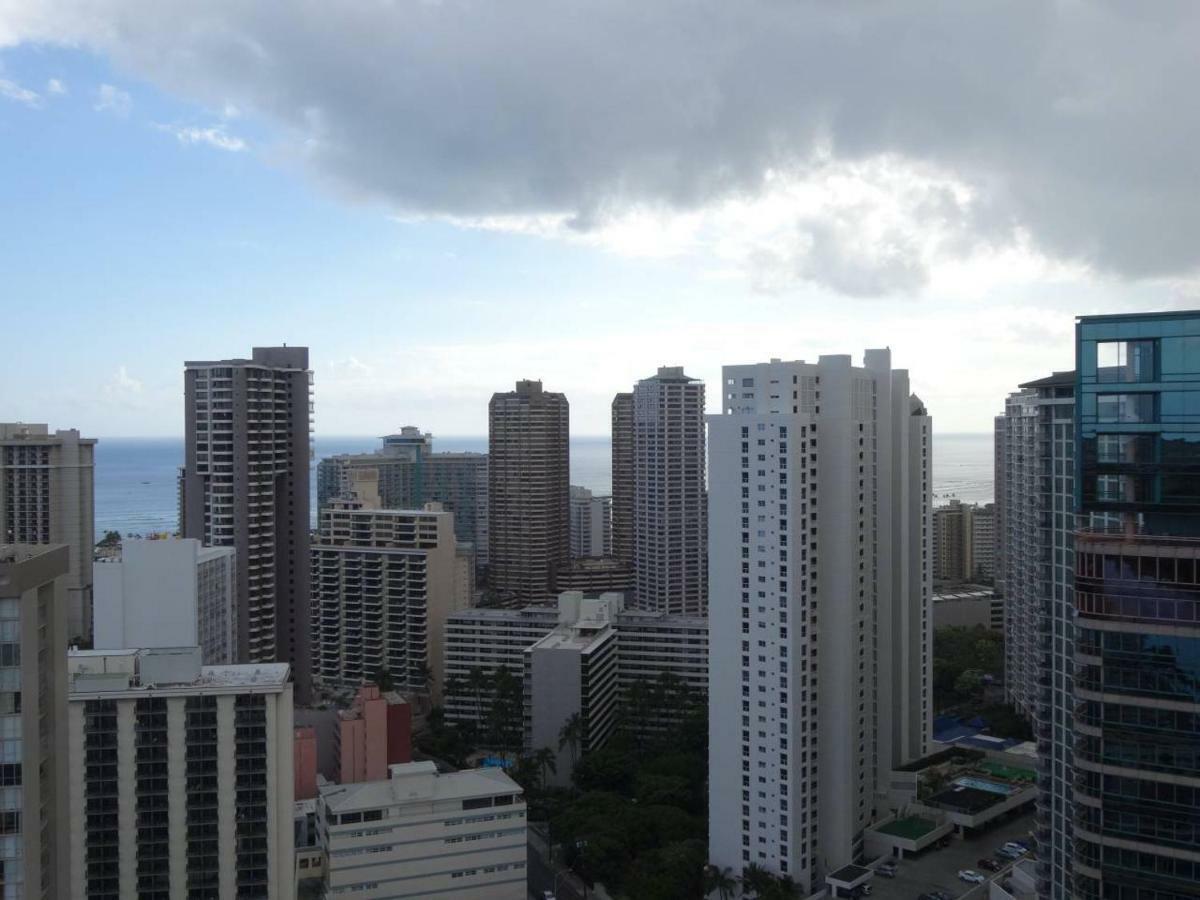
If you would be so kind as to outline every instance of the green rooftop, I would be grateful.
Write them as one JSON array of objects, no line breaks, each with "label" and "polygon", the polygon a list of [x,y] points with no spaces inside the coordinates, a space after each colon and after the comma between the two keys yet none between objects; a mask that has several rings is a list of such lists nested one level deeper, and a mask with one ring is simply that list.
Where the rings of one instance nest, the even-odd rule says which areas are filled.
[{"label": "green rooftop", "polygon": [[1005,766],[989,760],[977,764],[977,768],[993,776],[1005,779],[1012,782],[1033,783],[1036,779],[1036,773],[1032,770]]},{"label": "green rooftop", "polygon": [[918,816],[911,816],[901,819],[895,820],[877,828],[877,832],[910,840],[916,840],[934,830],[937,826],[933,820]]}]

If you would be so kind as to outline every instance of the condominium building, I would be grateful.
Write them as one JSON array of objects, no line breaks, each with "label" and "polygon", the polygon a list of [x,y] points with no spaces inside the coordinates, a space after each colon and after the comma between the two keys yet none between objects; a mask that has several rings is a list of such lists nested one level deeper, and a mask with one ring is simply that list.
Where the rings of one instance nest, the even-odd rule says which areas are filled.
[{"label": "condominium building", "polygon": [[237,560],[237,660],[245,662],[290,662],[299,699],[308,698],[310,682],[309,490],[312,374],[309,368],[307,347],[254,347],[251,359],[185,362],[185,463],[183,475],[183,536],[210,546],[234,546]]},{"label": "condominium building", "polygon": [[570,489],[570,553],[572,560],[586,558],[610,557],[612,548],[612,498],[608,496],[596,496],[590,489],[572,485]]},{"label": "condominium building", "polygon": [[703,382],[685,375],[681,367],[660,367],[656,375],[639,381],[633,392],[634,491],[633,502],[633,566],[636,581],[632,606],[682,615],[704,615],[706,608],[707,509],[705,487],[705,398]]},{"label": "condominium building", "polygon": [[995,574],[995,520],[993,504],[965,504],[956,499],[933,510],[932,550],[933,556],[933,576],[935,580],[954,583],[971,582],[991,582]]},{"label": "condominium building", "polygon": [[362,490],[365,479],[374,481],[380,507],[387,509],[422,509],[427,502],[438,502],[455,514],[455,532],[459,541],[473,544],[477,566],[487,565],[487,454],[467,452],[433,452],[433,435],[405,425],[399,433],[383,437],[381,450],[372,453],[336,455],[322,459],[318,465],[318,506],[323,509],[334,498],[342,497],[352,490]]},{"label": "condominium building", "polygon": [[120,556],[94,562],[95,625],[93,646],[100,649],[135,649],[200,645],[203,665],[232,665],[236,658],[236,580],[235,551],[233,547],[205,547],[195,539],[127,540],[123,540]]},{"label": "condominium building", "polygon": [[817,363],[783,362],[724,367],[723,414],[709,417],[710,715],[710,862],[741,874],[750,863],[795,879],[803,892],[817,892],[826,876],[863,856],[863,831],[886,803],[890,770],[925,754],[932,723],[928,676],[931,660],[931,567],[929,558],[931,421],[922,402],[910,392],[907,371],[891,369],[890,350],[867,350],[863,367],[852,366],[850,356],[822,356]]},{"label": "condominium building", "polygon": [[616,592],[631,598],[634,587],[634,577],[632,568],[628,563],[613,557],[586,557],[572,560],[568,564],[555,566],[553,572],[554,591],[558,593],[565,591],[579,591],[585,594],[596,594]]},{"label": "condominium building", "polygon": [[[1075,373],[1067,370],[1024,384],[1006,399],[1005,414],[996,419],[997,480],[996,485],[997,532],[998,580],[1003,582],[1005,645],[1005,699],[1036,724],[1042,766],[1039,776],[1038,820],[1055,833],[1041,845],[1041,865],[1061,887],[1070,869],[1072,766],[1070,722],[1073,711],[1074,606],[1073,591],[1075,509]],[[1054,897],[1068,897],[1060,890]]]},{"label": "condominium building", "polygon": [[633,393],[616,393],[611,408],[611,430],[612,546],[612,553],[615,558],[631,566],[633,561],[634,522],[634,478]]},{"label": "condominium building", "polygon": [[637,681],[653,682],[664,675],[672,676],[693,690],[699,698],[708,695],[708,624],[705,618],[674,616],[659,612],[624,609],[621,594],[601,595],[598,600],[586,599],[578,592],[564,592],[556,601],[514,609],[483,608],[460,611],[447,620],[445,673],[450,687],[445,699],[446,720],[462,724],[477,723],[478,704],[471,681],[472,670],[479,670],[489,676],[501,667],[519,678],[526,679],[526,652],[557,628],[571,629],[583,611],[605,606],[604,618],[616,633],[617,677],[623,695]]},{"label": "condominium building", "polygon": [[289,900],[293,897],[293,712],[289,665],[280,663],[201,667],[199,647],[145,650],[77,651],[69,655],[70,701],[66,723],[69,735],[70,890],[57,896],[94,900],[119,900],[131,897],[208,897],[220,900],[249,897]]},{"label": "condominium building", "polygon": [[312,549],[314,676],[325,685],[354,688],[386,671],[401,692],[429,690],[440,699],[442,646],[446,617],[455,610],[468,606],[471,599],[463,570],[470,567],[469,556],[459,554],[454,532],[453,515],[432,502],[423,510],[391,510],[365,507],[361,500],[335,500],[320,511],[318,535]]},{"label": "condominium building", "polygon": [[971,525],[972,529],[971,543],[972,551],[970,580],[992,583],[995,577],[995,536],[996,530],[995,507],[993,502],[976,506],[973,512]]},{"label": "condominium building", "polygon": [[92,556],[95,543],[94,524],[94,461],[95,439],[81,438],[77,430],[58,430],[51,434],[46,424],[0,423],[0,543],[65,544],[69,551],[69,569],[65,581],[68,637],[90,639],[92,634]]},{"label": "condominium building", "polygon": [[0,544],[0,735],[0,775],[4,788],[0,801],[5,830],[0,845],[0,879],[5,897],[55,899],[68,894],[69,818],[67,772],[67,684],[65,648],[68,633],[66,586],[70,580],[71,550],[64,544]]},{"label": "condominium building", "polygon": [[[1062,871],[1039,864],[1040,895],[1078,898],[1194,897],[1200,880],[1200,833],[1196,829],[1200,795],[1200,687],[1200,449],[1200,311],[1080,317],[1076,326],[1076,428],[1075,487],[1079,529],[1075,543],[1074,718],[1073,767],[1059,766],[1058,756],[1041,761],[1046,786],[1054,793],[1070,782],[1074,796],[1057,801],[1074,816],[1069,861]],[[1041,847],[1058,848],[1057,822],[1038,820],[1039,863],[1051,857]],[[1071,719],[1038,721],[1055,749],[1063,744]],[[1056,659],[1049,678],[1056,688],[1069,659]]]},{"label": "condominium building", "polygon": [[569,502],[569,405],[564,394],[544,391],[541,381],[518,381],[514,391],[494,394],[489,405],[489,578],[491,589],[502,597],[523,600],[542,599],[552,590],[553,567],[566,563],[570,557]]},{"label": "condominium building", "polygon": [[363,900],[444,897],[460,900],[526,900],[527,818],[522,789],[498,767],[439,773],[433,761],[391,765],[388,779],[345,785],[322,784],[317,803],[317,829],[326,859],[325,896],[349,895]]}]

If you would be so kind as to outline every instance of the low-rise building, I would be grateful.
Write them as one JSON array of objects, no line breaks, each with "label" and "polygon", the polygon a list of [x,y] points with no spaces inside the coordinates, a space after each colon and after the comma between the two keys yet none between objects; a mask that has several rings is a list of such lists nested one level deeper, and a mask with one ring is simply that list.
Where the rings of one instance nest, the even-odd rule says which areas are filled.
[{"label": "low-rise building", "polygon": [[339,782],[345,784],[386,778],[389,765],[411,762],[412,706],[396,692],[381,692],[377,685],[367,684],[358,690],[352,706],[338,713],[338,728],[335,732],[335,753],[339,763]]},{"label": "low-rise building", "polygon": [[199,645],[204,665],[229,665],[236,661],[236,596],[235,547],[205,547],[197,539],[124,540],[119,557],[94,562],[94,647],[100,649],[138,649]]},{"label": "low-rise building", "polygon": [[997,596],[992,588],[975,585],[964,585],[960,588],[938,592],[933,597],[933,626],[935,630],[944,627],[983,627],[1000,632],[1004,632],[1004,599]]},{"label": "low-rise building", "polygon": [[526,896],[527,819],[522,789],[497,767],[440,773],[431,761],[390,766],[390,778],[348,785],[322,785],[317,801],[317,823],[326,857],[325,896],[352,896],[363,900],[444,897],[459,900],[524,900]]},{"label": "low-rise building", "polygon": [[286,662],[201,667],[199,647],[73,652],[68,657],[70,691],[67,724],[69,738],[70,892],[61,890],[57,896],[96,900],[152,896],[290,900],[294,897],[293,718],[290,667]]}]

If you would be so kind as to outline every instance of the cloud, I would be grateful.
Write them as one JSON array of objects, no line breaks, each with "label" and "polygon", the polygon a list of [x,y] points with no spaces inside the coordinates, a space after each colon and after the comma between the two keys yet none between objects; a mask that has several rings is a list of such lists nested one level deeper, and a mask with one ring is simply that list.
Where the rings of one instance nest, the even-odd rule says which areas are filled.
[{"label": "cloud", "polygon": [[[332,4],[311,0],[277,6],[218,0],[201,5],[163,0],[12,0],[0,14],[0,42],[42,41],[81,44],[108,55],[115,64],[212,110],[231,106],[277,127],[280,158],[295,161],[344,197],[383,203],[397,215],[466,221],[563,237],[569,231],[626,252],[640,252],[635,224],[683,218],[680,246],[702,252],[740,242],[738,209],[775,204],[789,219],[743,253],[742,269],[769,291],[811,281],[848,294],[912,293],[939,279],[938,267],[957,258],[1012,253],[1125,279],[1186,276],[1200,265],[1200,206],[1193,202],[1200,175],[1200,108],[1192,96],[1200,75],[1200,5],[1182,0],[1137,4],[988,0],[965,5],[944,0],[892,4],[702,0],[610,0],[567,4],[551,1]],[[853,173],[830,201],[808,203],[826,184],[830,167]]]},{"label": "cloud", "polygon": [[51,78],[47,81],[46,88],[46,94],[63,96],[67,94],[68,90],[66,84],[62,80],[55,78]]},{"label": "cloud", "polygon": [[227,134],[221,127],[211,127],[205,128],[168,125],[159,124],[155,127],[174,135],[180,143],[187,145],[204,144],[220,150],[236,152],[244,150],[247,146],[243,139]]},{"label": "cloud", "polygon": [[144,386],[142,382],[129,374],[126,365],[120,365],[107,382],[103,385],[102,390],[104,397],[110,401],[125,403],[138,401],[143,392]]},{"label": "cloud", "polygon": [[93,109],[98,112],[109,112],[120,117],[127,117],[132,108],[132,99],[129,93],[119,89],[109,84],[101,84],[96,92]]},{"label": "cloud", "polygon": [[41,106],[41,97],[35,92],[25,88],[11,80],[0,78],[0,97],[20,103],[32,108],[37,108]]}]

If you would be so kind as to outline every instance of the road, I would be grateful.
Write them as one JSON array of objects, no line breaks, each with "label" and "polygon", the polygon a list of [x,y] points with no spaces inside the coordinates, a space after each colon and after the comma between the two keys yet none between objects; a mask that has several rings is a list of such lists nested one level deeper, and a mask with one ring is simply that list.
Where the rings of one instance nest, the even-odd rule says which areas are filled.
[{"label": "road", "polygon": [[588,900],[585,887],[575,875],[562,867],[552,867],[548,861],[545,840],[541,832],[531,824],[528,831],[527,878],[528,893],[531,900],[543,900],[543,892],[548,890],[555,893],[556,900]]},{"label": "road", "polygon": [[1003,877],[1012,865],[1007,863],[1000,873],[989,873],[980,869],[976,862],[981,858],[990,857],[1005,842],[1020,838],[1029,840],[1028,833],[1033,826],[1034,816],[1029,812],[993,828],[982,835],[964,839],[953,839],[946,849],[930,849],[915,857],[908,857],[898,862],[896,879],[887,879],[877,875],[871,880],[872,894],[870,900],[915,900],[923,893],[942,890],[953,897],[980,900],[987,897],[987,885],[969,885],[956,878],[959,869],[972,869],[988,876],[989,881]]}]

